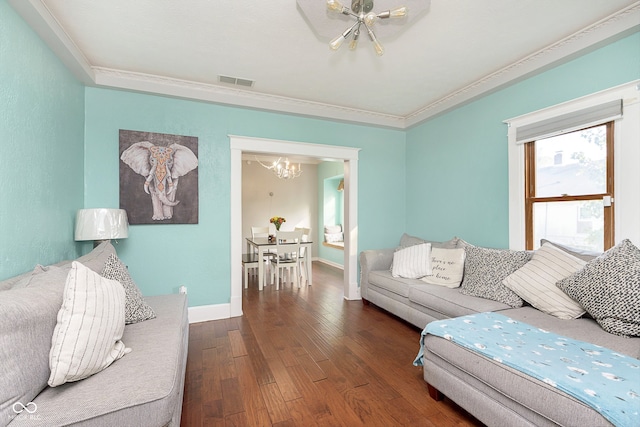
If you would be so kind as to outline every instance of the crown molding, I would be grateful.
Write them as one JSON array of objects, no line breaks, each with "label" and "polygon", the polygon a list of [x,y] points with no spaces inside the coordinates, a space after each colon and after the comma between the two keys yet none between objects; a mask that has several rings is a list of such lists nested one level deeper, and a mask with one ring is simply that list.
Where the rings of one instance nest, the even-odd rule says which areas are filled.
[{"label": "crown molding", "polygon": [[435,116],[451,110],[564,61],[568,61],[580,53],[637,31],[640,27],[640,1],[586,28],[423,107],[405,117],[262,93],[219,85],[201,83],[152,75],[92,66],[82,52],[59,24],[41,0],[7,0],[11,5],[46,43],[79,80],[89,86],[101,86],[229,105],[291,114],[320,119],[399,129],[406,129],[417,125]]},{"label": "crown molding", "polygon": [[516,82],[559,63],[568,61],[588,49],[594,49],[604,42],[618,39],[637,31],[640,27],[640,0],[624,9],[604,19],[534,53],[430,104],[407,116],[405,127],[411,127],[437,115],[484,96],[505,86]]},{"label": "crown molding", "polygon": [[340,121],[360,123],[393,128],[404,128],[404,121],[403,117],[298,99],[268,94],[219,85],[202,83],[160,76],[98,67],[92,67],[95,85],[190,99],[194,99],[227,105],[282,112],[310,117]]}]

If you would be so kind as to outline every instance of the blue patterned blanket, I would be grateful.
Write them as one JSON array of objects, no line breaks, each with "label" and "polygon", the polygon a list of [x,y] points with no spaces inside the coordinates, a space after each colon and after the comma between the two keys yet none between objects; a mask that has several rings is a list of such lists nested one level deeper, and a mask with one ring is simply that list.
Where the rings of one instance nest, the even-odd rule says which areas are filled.
[{"label": "blue patterned blanket", "polygon": [[428,324],[422,333],[419,352],[414,362],[415,366],[422,366],[424,354],[424,337],[428,334],[439,336],[531,376],[561,390],[595,409],[616,426],[640,427],[640,360],[630,357],[596,345],[561,336],[509,318],[497,313],[481,313],[456,318],[432,322]]}]

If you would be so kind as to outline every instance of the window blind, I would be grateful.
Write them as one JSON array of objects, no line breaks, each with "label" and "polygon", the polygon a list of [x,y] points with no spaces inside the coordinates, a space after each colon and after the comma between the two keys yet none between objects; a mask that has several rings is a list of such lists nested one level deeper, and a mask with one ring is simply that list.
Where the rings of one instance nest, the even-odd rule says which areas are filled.
[{"label": "window blind", "polygon": [[534,123],[518,127],[516,130],[516,144],[521,144],[553,136],[587,127],[594,126],[622,117],[622,99],[618,99],[601,104],[572,112]]}]

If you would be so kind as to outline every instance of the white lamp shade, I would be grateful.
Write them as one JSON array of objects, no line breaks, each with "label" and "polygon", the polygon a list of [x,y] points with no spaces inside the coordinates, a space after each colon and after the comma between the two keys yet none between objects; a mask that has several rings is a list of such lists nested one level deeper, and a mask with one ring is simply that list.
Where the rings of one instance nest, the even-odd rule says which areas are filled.
[{"label": "white lamp shade", "polygon": [[98,209],[82,209],[77,212],[75,228],[75,241],[120,239],[128,237],[128,218],[125,210],[119,209],[107,209],[102,208]]}]

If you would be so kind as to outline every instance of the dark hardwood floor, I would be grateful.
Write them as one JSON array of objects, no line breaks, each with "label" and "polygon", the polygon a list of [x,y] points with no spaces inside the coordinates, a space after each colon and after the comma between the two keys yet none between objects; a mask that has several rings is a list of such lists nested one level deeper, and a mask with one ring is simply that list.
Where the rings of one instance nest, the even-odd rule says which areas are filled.
[{"label": "dark hardwood floor", "polygon": [[430,398],[420,368],[411,364],[418,351],[420,330],[371,305],[366,306],[360,301],[343,300],[342,271],[318,262],[313,265],[314,285],[300,289],[289,283],[278,291],[271,285],[259,293],[255,277],[250,278],[249,288],[243,291],[243,317],[194,324],[190,326],[189,349],[181,426],[421,426],[441,427],[483,426],[447,398],[439,403]]}]

